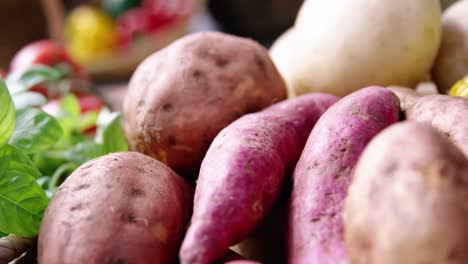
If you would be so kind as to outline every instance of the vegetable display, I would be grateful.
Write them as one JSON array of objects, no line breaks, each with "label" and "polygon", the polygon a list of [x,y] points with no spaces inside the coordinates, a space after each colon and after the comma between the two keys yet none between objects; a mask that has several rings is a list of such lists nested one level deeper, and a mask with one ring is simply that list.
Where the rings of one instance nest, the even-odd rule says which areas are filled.
[{"label": "vegetable display", "polygon": [[[463,1],[453,4],[441,20],[439,0],[418,0],[372,1],[368,0],[328,1],[304,1],[295,23],[269,50],[253,40],[218,32],[199,32],[184,37],[146,58],[137,68],[129,82],[122,106],[122,114],[112,111],[95,91],[102,91],[101,83],[94,83],[63,47],[49,40],[34,42],[19,51],[0,81],[0,263],[79,264],[83,263],[240,264],[368,264],[459,264],[468,262],[468,188],[468,100],[464,60],[468,55],[464,40]],[[122,49],[184,14],[191,8],[188,0],[102,0],[105,9],[75,9],[81,17],[69,17],[68,32],[76,32],[64,41],[76,40],[76,51],[89,55],[109,44]],[[86,38],[99,31],[100,43],[92,43]]]},{"label": "vegetable display", "polygon": [[[120,124],[120,115],[103,108],[102,100],[100,107],[93,109],[89,99],[81,104],[76,95],[67,93],[73,89],[68,90],[80,68],[70,60],[60,48],[47,41],[42,41],[33,44],[20,51],[12,65],[13,71],[6,77],[6,83],[0,79],[0,146],[0,232],[2,237],[11,234],[24,237],[32,237],[38,234],[44,212],[53,193],[66,176],[84,162],[107,153],[129,149]],[[53,91],[57,96],[62,95],[61,99],[51,99],[59,102],[52,116],[39,108],[46,108],[48,98],[54,98]],[[87,129],[97,127],[96,139],[85,133]],[[58,83],[68,86],[66,90],[58,90]],[[92,95],[82,95],[82,98],[88,98]],[[31,91],[40,87],[40,92]],[[47,63],[53,67],[40,64]],[[60,54],[58,58],[53,54]],[[69,66],[72,68],[62,69]]]},{"label": "vegetable display", "polygon": [[[228,247],[240,241],[252,232],[270,210],[275,202],[278,196],[287,171],[292,169],[297,161],[310,131],[321,114],[329,107],[339,99],[331,95],[319,94],[313,94],[300,97],[274,105],[260,112],[243,116],[221,131],[213,141],[203,161],[197,183],[193,216],[180,252],[180,260],[182,264],[189,263],[210,263],[223,255]],[[232,197],[238,198],[233,201]]]},{"label": "vegetable display", "polygon": [[[72,9],[66,18],[64,32],[65,46],[73,59],[89,68],[93,69],[93,65],[112,58],[122,56],[135,55],[130,52],[133,47],[142,48],[146,46],[157,46],[158,44],[151,44],[161,38],[163,39],[169,37],[156,34],[168,29],[187,17],[193,9],[193,0],[101,0],[101,5],[82,5]],[[144,45],[140,42],[149,42]]]}]

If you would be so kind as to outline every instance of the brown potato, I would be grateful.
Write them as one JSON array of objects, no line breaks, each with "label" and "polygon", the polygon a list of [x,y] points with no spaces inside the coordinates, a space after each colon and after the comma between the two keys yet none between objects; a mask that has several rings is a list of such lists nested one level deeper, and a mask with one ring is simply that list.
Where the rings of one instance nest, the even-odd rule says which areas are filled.
[{"label": "brown potato", "polygon": [[287,93],[285,83],[270,59],[267,50],[253,41],[220,33],[206,32],[191,35],[183,38],[146,59],[138,68],[132,77],[124,107],[125,132],[131,148],[151,156],[167,164],[177,172],[184,176],[197,174],[201,162],[211,142],[218,132],[239,117],[247,113],[258,111],[278,101],[285,99]]},{"label": "brown potato", "polygon": [[420,95],[413,89],[407,87],[399,86],[388,86],[387,88],[389,89],[396,94],[400,101],[400,106],[402,111],[404,111],[410,107],[421,95]]},{"label": "brown potato", "polygon": [[407,108],[405,112],[407,120],[422,122],[430,124],[437,129],[455,143],[465,154],[468,158],[468,98],[458,97],[453,97],[445,95],[429,95],[418,98],[412,103],[406,103],[411,106]]},{"label": "brown potato", "polygon": [[426,124],[407,121],[391,126],[371,141],[360,158],[354,174],[354,178],[345,203],[345,237],[351,264],[375,263],[384,264],[457,264],[468,263],[468,244],[465,239],[468,235],[468,226],[466,222],[468,218],[468,160],[459,149],[435,129]]},{"label": "brown potato", "polygon": [[126,263],[131,264],[174,263],[184,230],[190,216],[192,206],[193,190],[184,180],[159,161],[135,152],[123,152],[105,156],[85,163],[79,168],[62,184],[53,198],[45,214],[39,235],[38,254],[39,262],[45,264],[85,264]]},{"label": "brown potato", "polygon": [[445,93],[458,81],[464,77],[468,72],[468,1],[458,1],[445,10],[442,19],[442,39],[441,46],[432,70],[432,76],[440,92]]}]

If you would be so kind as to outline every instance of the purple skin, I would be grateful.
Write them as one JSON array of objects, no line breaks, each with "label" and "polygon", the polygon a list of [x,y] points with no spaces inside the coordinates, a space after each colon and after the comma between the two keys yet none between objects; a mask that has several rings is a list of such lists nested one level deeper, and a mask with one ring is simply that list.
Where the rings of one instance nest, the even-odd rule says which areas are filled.
[{"label": "purple skin", "polygon": [[345,97],[325,112],[316,124],[311,133],[293,175],[293,188],[290,207],[288,230],[288,263],[297,264],[340,264],[347,263],[347,256],[345,248],[342,213],[344,200],[351,182],[352,172],[361,153],[370,140],[383,129],[398,121],[400,108],[398,99],[394,93],[384,87],[367,87]]},{"label": "purple skin", "polygon": [[249,260],[237,260],[235,261],[231,261],[224,263],[227,264],[261,264],[260,262]]},{"label": "purple skin", "polygon": [[250,234],[271,209],[279,194],[286,171],[294,168],[309,134],[318,119],[324,111],[338,100],[336,96],[319,93],[306,95],[274,105],[260,112],[243,116],[221,131],[213,141],[202,163],[196,189],[194,211],[191,222],[179,254],[181,264],[208,264],[222,256],[230,246],[240,241]]}]

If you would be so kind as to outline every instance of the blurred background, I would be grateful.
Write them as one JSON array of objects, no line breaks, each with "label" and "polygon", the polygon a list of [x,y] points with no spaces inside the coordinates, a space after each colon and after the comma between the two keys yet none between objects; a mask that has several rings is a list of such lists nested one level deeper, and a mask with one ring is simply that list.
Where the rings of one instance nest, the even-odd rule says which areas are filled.
[{"label": "blurred background", "polygon": [[[127,77],[136,63],[148,54],[166,45],[173,40],[187,33],[203,30],[219,30],[255,39],[267,46],[280,34],[293,24],[296,13],[304,0],[138,0],[1,0],[0,5],[0,28],[4,37],[0,38],[0,67],[6,70],[15,53],[26,44],[39,39],[52,38],[65,43],[72,56],[80,63],[87,66],[99,77],[123,78]],[[126,57],[117,64],[105,62],[120,56]],[[441,0],[444,7],[456,0]]]},{"label": "blurred background", "polygon": [[36,0],[1,0],[0,5],[0,27],[5,37],[1,38],[0,67],[7,70],[14,55],[20,48],[33,41],[41,39],[52,38],[64,44],[73,59],[82,64],[98,79],[126,79],[135,66],[144,57],[183,35],[200,30],[220,30],[234,34],[253,38],[267,46],[281,33],[292,25],[297,12],[304,0],[216,0],[212,1],[198,0]]},{"label": "blurred background", "polygon": [[[292,25],[303,0],[129,0],[1,0],[0,5],[0,29],[3,35],[0,39],[0,68],[4,71],[8,72],[12,58],[19,49],[31,42],[42,39],[52,39],[64,45],[71,57],[87,71],[94,80],[106,87],[118,83],[126,83],[137,65],[148,55],[165,46],[183,35],[202,30],[218,30],[255,39],[267,47],[283,32]],[[444,9],[455,0],[440,0]]]}]

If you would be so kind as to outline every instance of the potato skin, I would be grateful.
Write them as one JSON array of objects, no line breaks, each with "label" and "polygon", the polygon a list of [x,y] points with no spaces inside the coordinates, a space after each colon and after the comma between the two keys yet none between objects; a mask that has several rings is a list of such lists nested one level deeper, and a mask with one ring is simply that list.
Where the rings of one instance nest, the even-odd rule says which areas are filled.
[{"label": "potato skin", "polygon": [[462,97],[453,97],[445,95],[429,95],[418,98],[405,112],[406,119],[430,124],[452,140],[465,154],[468,158],[468,98]]},{"label": "potato skin", "polygon": [[202,160],[211,142],[219,131],[244,114],[258,111],[276,102],[286,98],[287,92],[285,83],[270,59],[267,50],[254,41],[221,33],[204,32],[190,35],[175,42],[168,47],[150,56],[136,70],[129,85],[128,95],[124,103],[124,127],[131,149],[144,153],[157,159],[168,165],[183,177],[197,175]]},{"label": "potato skin", "polygon": [[467,18],[468,10],[468,1],[458,1],[449,7],[444,13],[442,17],[442,40],[439,52],[433,66],[432,72],[432,76],[440,92],[445,93],[459,80],[463,78],[468,72],[468,22]]},{"label": "potato skin", "polygon": [[44,217],[39,236],[38,253],[39,263],[50,264],[80,264],[84,263],[91,264],[120,263],[130,264],[171,263],[175,261],[179,244],[183,235],[184,228],[190,216],[193,194],[192,188],[180,177],[159,161],[135,152],[123,152],[105,156],[88,162],[79,167],[60,187],[52,199]]},{"label": "potato skin", "polygon": [[342,264],[347,262],[344,240],[343,223],[341,216],[345,197],[351,180],[351,175],[359,156],[367,144],[375,135],[388,126],[398,121],[399,113],[399,101],[394,93],[384,87],[368,87],[353,93],[343,98],[327,110],[318,121],[312,131],[294,171],[293,178],[293,187],[289,209],[288,232],[288,263],[297,264],[319,263],[324,264]]},{"label": "potato skin", "polygon": [[419,94],[413,89],[407,87],[397,86],[389,86],[387,88],[396,94],[400,101],[400,106],[402,111],[406,110],[414,104],[421,96],[420,94]]},{"label": "potato skin", "polygon": [[392,126],[381,133],[370,143],[359,160],[345,204],[345,234],[348,253],[352,264],[370,264],[374,263],[385,264],[405,263],[418,264],[460,264],[468,262],[468,244],[465,240],[468,236],[468,226],[465,221],[468,217],[468,161],[461,151],[445,137],[427,124],[406,121]]}]

